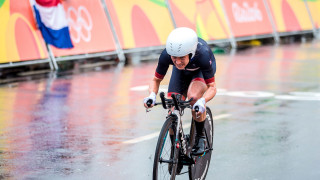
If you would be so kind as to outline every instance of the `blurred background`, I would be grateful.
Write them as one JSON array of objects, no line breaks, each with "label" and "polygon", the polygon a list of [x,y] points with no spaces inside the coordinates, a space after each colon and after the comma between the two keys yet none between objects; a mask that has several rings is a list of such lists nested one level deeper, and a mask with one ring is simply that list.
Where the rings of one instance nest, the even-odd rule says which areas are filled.
[{"label": "blurred background", "polygon": [[[207,179],[238,179],[242,180],[267,179],[320,179],[320,156],[318,152],[320,148],[320,130],[320,44],[319,37],[320,15],[320,0],[204,0],[200,1],[182,0],[66,0],[62,2],[69,28],[71,41],[74,47],[69,49],[60,49],[46,43],[38,27],[29,1],[7,0],[0,0],[0,179],[151,179],[154,154],[158,134],[164,121],[166,111],[159,107],[154,108],[147,114],[142,104],[142,99],[148,95],[148,85],[154,74],[159,54],[164,47],[168,34],[176,27],[186,26],[195,30],[199,36],[207,41],[215,55],[217,65],[216,80],[218,92],[215,98],[206,104],[213,110],[215,127],[214,148]],[[170,68],[160,87],[160,91],[167,91],[171,70]],[[190,123],[190,112],[186,112],[183,120],[184,124]],[[188,174],[183,174],[177,179],[188,179]]]},{"label": "blurred background", "polygon": [[74,47],[69,49],[59,49],[45,43],[36,22],[30,1],[6,0],[0,0],[0,7],[1,22],[0,31],[0,79],[12,76],[24,76],[26,71],[41,74],[53,69],[67,70],[79,67],[85,68],[87,67],[108,65],[120,62],[130,63],[145,60],[157,60],[158,54],[164,47],[168,34],[176,27],[186,26],[195,30],[199,36],[207,41],[216,53],[226,53],[233,49],[241,49],[248,46],[257,46],[267,43],[280,43],[304,40],[318,36],[320,23],[320,2],[316,0],[256,0],[252,1],[240,0],[207,0],[197,1],[189,0],[185,1],[177,0],[134,0],[130,1],[118,0],[66,0],[62,2],[69,27],[70,35]]}]

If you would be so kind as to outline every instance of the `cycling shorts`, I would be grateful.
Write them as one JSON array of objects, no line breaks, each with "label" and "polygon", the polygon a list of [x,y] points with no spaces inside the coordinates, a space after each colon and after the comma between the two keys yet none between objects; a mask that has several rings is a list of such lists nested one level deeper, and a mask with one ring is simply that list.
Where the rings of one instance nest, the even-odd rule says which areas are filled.
[{"label": "cycling shorts", "polygon": [[192,81],[200,81],[204,83],[205,83],[202,73],[200,70],[192,71],[180,70],[173,66],[172,71],[171,78],[169,83],[168,92],[168,98],[169,96],[170,98],[172,93],[176,94],[180,94],[184,96],[185,99],[187,96],[187,94],[188,88]]}]

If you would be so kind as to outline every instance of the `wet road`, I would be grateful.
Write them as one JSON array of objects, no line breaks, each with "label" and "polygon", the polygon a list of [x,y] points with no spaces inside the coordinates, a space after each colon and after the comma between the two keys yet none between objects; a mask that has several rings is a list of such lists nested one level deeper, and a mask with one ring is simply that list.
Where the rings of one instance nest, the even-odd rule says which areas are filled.
[{"label": "wet road", "polygon": [[[134,66],[89,72],[71,75],[55,76],[45,79],[8,84],[0,86],[0,179],[145,179],[151,179],[154,154],[158,134],[164,121],[166,111],[157,107],[147,114],[142,105],[142,100],[147,94],[147,86],[154,73],[156,62],[143,62]],[[207,179],[230,180],[228,179],[247,180],[279,179],[283,180],[302,179],[320,179],[320,50],[320,42],[310,42],[301,44],[263,46],[241,51],[235,54],[216,55],[218,69],[216,75],[218,94],[208,105],[213,110],[215,127],[214,149]],[[160,89],[166,90],[169,71]],[[185,124],[190,121],[190,113],[186,111]],[[182,175],[177,179],[187,179],[187,175]]]}]

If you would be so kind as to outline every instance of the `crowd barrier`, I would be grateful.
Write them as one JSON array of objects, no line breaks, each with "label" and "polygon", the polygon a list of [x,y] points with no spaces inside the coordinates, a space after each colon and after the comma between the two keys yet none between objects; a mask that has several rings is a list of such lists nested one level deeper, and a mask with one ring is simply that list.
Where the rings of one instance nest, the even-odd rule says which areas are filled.
[{"label": "crowd barrier", "polygon": [[316,36],[319,32],[320,20],[320,0],[203,0],[199,1],[191,0],[129,0],[68,0],[63,2],[69,25],[71,38],[75,48],[69,49],[59,49],[46,45],[36,25],[29,2],[18,0],[0,0],[0,68],[39,63],[50,63],[52,68],[58,68],[53,65],[58,61],[71,60],[101,56],[116,55],[123,61],[126,53],[157,49],[163,48],[168,34],[176,27],[187,26],[197,31],[198,35],[212,44],[223,42],[231,43],[234,48],[238,41],[270,37],[278,41],[281,36],[296,34],[312,33]]}]

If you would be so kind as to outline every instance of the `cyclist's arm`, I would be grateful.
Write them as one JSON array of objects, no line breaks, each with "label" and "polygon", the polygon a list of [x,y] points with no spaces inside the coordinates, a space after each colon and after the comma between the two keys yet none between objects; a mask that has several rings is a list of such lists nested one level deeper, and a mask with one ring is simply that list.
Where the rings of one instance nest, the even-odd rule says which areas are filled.
[{"label": "cyclist's arm", "polygon": [[153,92],[156,94],[158,93],[159,87],[162,80],[162,79],[155,77],[154,77],[149,86],[149,94]]},{"label": "cyclist's arm", "polygon": [[[159,88],[160,84],[166,73],[168,69],[170,62],[172,62],[170,57],[167,53],[166,50],[163,50],[159,58],[158,65],[155,72],[155,76],[154,77],[149,85],[149,97],[145,98],[144,101],[148,100],[149,99],[153,100],[153,103],[155,103],[156,94],[158,93]],[[145,101],[144,106],[147,108],[149,108],[154,106],[152,105],[149,107],[147,107],[147,105]]]},{"label": "cyclist's arm", "polygon": [[167,71],[169,67],[169,64],[172,62],[170,57],[167,53],[166,50],[163,50],[159,58],[158,64],[155,73],[155,75],[149,86],[149,93],[155,92],[153,93],[157,94],[159,89],[160,83],[163,79],[166,74]]},{"label": "cyclist's arm", "polygon": [[208,88],[203,96],[205,98],[205,102],[207,102],[211,100],[216,94],[217,90],[216,87],[216,83],[214,82],[210,82],[212,83],[207,84]]},{"label": "cyclist's arm", "polygon": [[[144,101],[144,106],[147,108],[152,108],[154,105],[156,99],[156,95],[158,92],[160,84],[162,80],[163,79],[160,79],[156,77],[154,77],[149,86],[149,95],[150,93],[149,97],[145,98]],[[150,99],[152,100],[152,104],[148,106],[147,103]]]},{"label": "cyclist's arm", "polygon": [[205,98],[205,102],[207,102],[211,100],[216,94],[217,90],[216,89],[215,77],[216,67],[216,65],[214,56],[213,53],[209,61],[204,61],[202,69],[203,76],[208,88],[203,96]]}]

